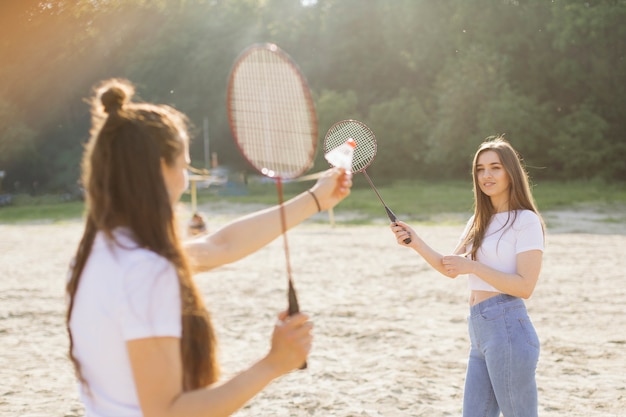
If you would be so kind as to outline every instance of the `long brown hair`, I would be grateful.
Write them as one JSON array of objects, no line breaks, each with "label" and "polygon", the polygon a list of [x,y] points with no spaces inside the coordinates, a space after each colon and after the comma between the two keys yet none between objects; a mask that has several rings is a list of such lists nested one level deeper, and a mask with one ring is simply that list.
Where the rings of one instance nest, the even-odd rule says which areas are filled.
[{"label": "long brown hair", "polygon": [[167,259],[174,265],[180,283],[182,335],[180,344],[183,367],[183,386],[186,391],[208,385],[218,380],[219,371],[216,358],[216,339],[210,316],[192,279],[191,269],[178,236],[175,215],[161,170],[161,158],[170,166],[183,151],[188,140],[187,118],[170,106],[130,102],[135,90],[127,80],[111,79],[97,86],[92,100],[92,122],[91,137],[86,147],[82,163],[82,183],[86,192],[86,225],[73,262],[67,287],[69,300],[66,321],[70,344],[69,355],[74,365],[79,379],[86,384],[80,370],[80,364],[73,354],[73,341],[70,323],[76,293],[97,232],[103,232],[109,239],[114,239],[113,229],[122,226],[130,229],[138,246],[152,251]]},{"label": "long brown hair", "polygon": [[[476,254],[483,240],[487,228],[496,210],[491,201],[490,197],[483,193],[478,184],[478,178],[477,165],[479,156],[486,151],[493,151],[498,154],[500,161],[510,180],[508,204],[509,211],[522,210],[530,210],[536,213],[543,225],[543,221],[537,208],[532,195],[529,178],[522,164],[522,158],[512,145],[501,136],[488,137],[479,147],[473,159],[472,169],[474,200],[474,215],[473,222],[466,235],[463,243],[466,247],[471,244],[472,248],[469,252],[471,259],[476,259]],[[512,220],[506,224],[513,224],[518,213],[514,212]]]}]

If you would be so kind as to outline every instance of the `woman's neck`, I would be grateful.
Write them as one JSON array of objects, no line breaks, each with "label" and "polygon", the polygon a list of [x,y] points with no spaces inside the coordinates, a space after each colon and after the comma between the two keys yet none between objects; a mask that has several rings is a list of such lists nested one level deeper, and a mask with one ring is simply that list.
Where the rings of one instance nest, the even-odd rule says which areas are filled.
[{"label": "woman's neck", "polygon": [[505,200],[492,198],[491,201],[492,205],[496,214],[497,213],[507,212],[511,210],[510,208],[508,199]]}]

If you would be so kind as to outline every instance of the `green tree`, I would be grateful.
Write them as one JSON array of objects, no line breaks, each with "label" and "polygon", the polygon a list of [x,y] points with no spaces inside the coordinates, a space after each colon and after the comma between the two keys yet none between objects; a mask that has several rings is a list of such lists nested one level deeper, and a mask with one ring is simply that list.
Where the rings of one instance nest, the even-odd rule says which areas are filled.
[{"label": "green tree", "polygon": [[407,90],[403,90],[399,96],[382,103],[371,106],[367,119],[367,123],[377,136],[378,151],[375,161],[372,165],[371,171],[376,173],[378,178],[412,178],[427,174],[425,164],[426,157],[425,153],[427,136],[429,129],[429,118],[419,98],[412,94]]},{"label": "green tree", "polygon": [[613,167],[604,165],[611,160],[610,154],[612,146],[606,146],[610,140],[606,136],[609,125],[602,117],[596,114],[586,106],[582,106],[560,119],[557,124],[557,132],[554,138],[554,146],[548,148],[548,155],[552,157],[553,165],[559,169],[556,173],[559,178],[566,179],[575,178],[590,179],[601,178],[610,180],[613,173]]},{"label": "green tree", "polygon": [[553,121],[557,117],[552,109],[551,103],[542,103],[537,99],[512,90],[509,86],[505,85],[502,89],[483,106],[478,113],[477,131],[481,133],[484,137],[496,135],[504,135],[523,156],[531,174],[538,176],[547,177],[556,175],[553,155],[550,155],[545,151],[554,145],[554,137],[557,132]]},{"label": "green tree", "polygon": [[450,59],[443,70],[439,75],[435,89],[435,94],[438,98],[433,127],[430,131],[427,141],[427,165],[437,170],[437,177],[458,177],[467,173],[472,156],[477,146],[486,137],[485,132],[479,131],[478,116],[487,104],[507,88],[506,78],[507,66],[501,56],[482,47],[474,45],[459,53],[458,58]]},{"label": "green tree", "polygon": [[[626,127],[626,86],[623,80],[623,75],[626,71],[626,24],[626,0],[605,0],[585,1],[578,0],[567,2],[556,2],[552,7],[553,19],[548,27],[553,35],[553,45],[558,54],[558,60],[552,73],[562,87],[556,98],[558,105],[566,115],[564,119],[574,124],[562,127],[573,135],[569,144],[572,153],[578,153],[577,147],[582,146],[581,151],[589,148],[587,137],[578,137],[577,133],[587,130],[568,115],[583,115],[590,124],[597,128],[602,125],[602,134],[607,140],[598,140],[598,133],[592,135],[591,141],[598,147],[597,152],[606,155],[605,165],[598,174],[608,178],[626,180],[626,137],[623,133]],[[570,173],[587,177],[591,174],[584,169]],[[597,118],[601,119],[605,123],[598,123]],[[563,140],[570,135],[563,135]]]},{"label": "green tree", "polygon": [[[381,180],[411,175],[465,177],[475,148],[489,134],[506,133],[531,165],[544,168],[535,172],[543,177],[600,177],[626,181],[626,84],[621,81],[626,70],[626,0],[582,0],[542,2],[529,0],[450,0],[319,0],[305,7],[300,0],[111,0],[105,1],[79,0],[8,0],[0,3],[0,26],[6,35],[0,38],[0,95],[12,116],[0,118],[4,146],[10,148],[30,143],[28,152],[11,151],[10,175],[28,177],[38,171],[50,189],[62,188],[64,183],[74,184],[82,146],[88,135],[89,113],[83,99],[96,82],[111,77],[126,77],[138,86],[138,98],[173,105],[190,116],[196,138],[202,137],[203,119],[209,119],[211,149],[224,164],[240,168],[244,163],[232,140],[226,112],[226,94],[229,71],[239,52],[254,42],[275,42],[291,55],[299,65],[316,95],[321,137],[333,122],[352,117],[370,123],[379,138],[379,154],[372,168]],[[203,155],[202,140],[192,142],[192,159],[199,160]],[[401,152],[402,164],[391,162]],[[591,152],[587,162],[578,156]],[[8,149],[0,157],[8,160]],[[318,164],[326,165],[318,153]],[[604,163],[595,164],[599,154]]]},{"label": "green tree", "polygon": [[0,99],[0,170],[5,172],[6,177],[3,180],[3,189],[12,189],[15,182],[22,180],[25,184],[29,184],[36,180],[43,177],[36,164],[30,164],[25,168],[23,162],[26,159],[40,159],[35,144],[35,138],[38,133],[27,126],[23,121],[16,108],[7,101]]},{"label": "green tree", "polygon": [[323,150],[323,144],[324,138],[327,132],[333,124],[342,120],[351,119],[360,119],[361,117],[358,111],[358,100],[356,94],[352,91],[341,93],[329,90],[324,90],[318,95],[314,95],[319,130],[318,134],[319,138],[318,147],[318,151],[315,158],[314,168],[318,170],[327,169],[330,164],[324,159]]}]

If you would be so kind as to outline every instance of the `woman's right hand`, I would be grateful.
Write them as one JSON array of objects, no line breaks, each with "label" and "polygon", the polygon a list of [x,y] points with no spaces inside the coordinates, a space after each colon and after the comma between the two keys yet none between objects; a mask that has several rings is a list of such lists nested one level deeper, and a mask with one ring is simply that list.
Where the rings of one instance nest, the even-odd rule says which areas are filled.
[{"label": "woman's right hand", "polygon": [[313,337],[312,333],[313,325],[307,314],[299,313],[289,316],[287,312],[283,311],[278,316],[278,321],[274,328],[271,341],[271,348],[266,358],[279,375],[281,375],[299,368],[305,363],[312,346]]},{"label": "woman's right hand", "polygon": [[[407,224],[401,221],[396,221],[390,225],[391,230],[395,235],[398,244],[403,246],[410,247],[414,245],[417,235],[415,231]],[[405,243],[404,241],[410,237],[410,243]]]}]

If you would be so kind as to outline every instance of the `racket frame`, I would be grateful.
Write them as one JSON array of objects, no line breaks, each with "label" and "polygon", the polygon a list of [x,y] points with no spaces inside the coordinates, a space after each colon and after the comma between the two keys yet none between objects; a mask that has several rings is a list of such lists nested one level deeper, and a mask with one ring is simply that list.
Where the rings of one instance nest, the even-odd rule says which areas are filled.
[{"label": "racket frame", "polygon": [[[248,164],[258,173],[269,178],[288,180],[296,179],[309,170],[313,165],[317,151],[318,137],[318,125],[314,102],[309,85],[300,68],[290,56],[274,43],[256,43],[248,47],[239,54],[232,67],[230,72],[227,89],[227,114],[229,123],[237,148]],[[294,172],[279,174],[272,170],[265,167],[261,167],[251,161],[246,152],[239,139],[239,132],[234,114],[236,114],[233,97],[235,93],[235,82],[237,71],[246,58],[251,55],[264,51],[268,51],[285,63],[289,65],[292,70],[292,74],[297,76],[306,104],[308,119],[308,124],[311,129],[310,135],[311,145],[311,149],[309,153],[309,164]]]},{"label": "racket frame", "polygon": [[[363,173],[370,186],[374,191],[379,200],[383,206],[389,219],[393,223],[397,223],[398,219],[394,212],[388,207],[366,171],[373,161],[377,152],[377,144],[375,135],[369,127],[360,121],[352,119],[348,119],[337,122],[330,127],[325,136],[324,143],[324,152],[326,153],[334,149],[344,143],[347,139],[351,138],[355,141],[357,145],[355,149],[355,160],[353,160],[352,169],[353,172],[359,172]],[[329,147],[329,138],[345,126],[354,127],[350,130],[360,130],[359,135],[351,136],[342,134],[339,141],[333,141],[333,146]],[[366,159],[360,161],[359,156],[368,151],[370,151]],[[369,148],[364,151],[358,147],[365,145]],[[410,237],[403,240],[407,244],[411,242]],[[364,136],[368,140],[363,140]]]},{"label": "racket frame", "polygon": [[[300,69],[292,58],[275,44],[271,43],[258,43],[250,46],[240,53],[236,59],[230,72],[227,90],[227,113],[230,127],[237,147],[248,164],[263,176],[274,179],[277,187],[280,217],[283,240],[288,281],[288,314],[293,315],[300,311],[297,296],[292,277],[283,194],[283,180],[291,180],[297,178],[310,169],[313,165],[317,149],[318,137],[317,117],[312,96],[307,82]],[[290,77],[296,75],[299,92],[303,94],[296,99],[304,98],[306,117],[300,120],[306,120],[307,129],[303,129],[302,132],[294,132],[294,136],[299,133],[301,137],[310,136],[310,145],[305,147],[307,151],[308,162],[289,172],[282,171],[278,172],[276,168],[264,166],[252,160],[246,149],[242,144],[241,135],[237,125],[235,93],[238,69],[252,54],[270,52],[272,57],[289,66]],[[272,124],[272,129],[266,128],[270,134],[276,132],[276,125]],[[306,360],[299,369],[306,369],[308,365]],[[288,165],[281,162],[269,161],[282,166]],[[252,84],[260,80],[247,80]],[[267,83],[277,82],[276,78]],[[297,158],[299,162],[306,159]],[[282,126],[289,124],[290,120]],[[251,140],[257,140],[256,136]],[[302,104],[301,100],[297,104]]]}]

